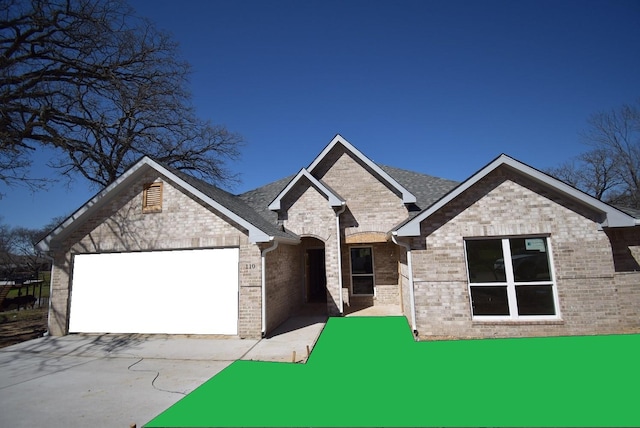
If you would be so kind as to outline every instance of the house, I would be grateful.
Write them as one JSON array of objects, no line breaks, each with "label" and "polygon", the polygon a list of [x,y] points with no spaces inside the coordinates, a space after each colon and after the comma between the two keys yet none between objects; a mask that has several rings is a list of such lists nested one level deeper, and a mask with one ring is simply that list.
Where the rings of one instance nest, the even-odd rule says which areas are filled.
[{"label": "house", "polygon": [[609,206],[513,158],[502,155],[461,183],[377,164],[338,134],[308,166],[296,175],[236,196],[144,157],[37,244],[53,258],[49,332],[56,336],[72,332],[216,334],[262,337],[306,305],[321,305],[329,316],[341,316],[349,308],[376,305],[395,305],[400,308],[418,339],[453,337],[493,337],[621,333],[640,330],[640,213]]}]

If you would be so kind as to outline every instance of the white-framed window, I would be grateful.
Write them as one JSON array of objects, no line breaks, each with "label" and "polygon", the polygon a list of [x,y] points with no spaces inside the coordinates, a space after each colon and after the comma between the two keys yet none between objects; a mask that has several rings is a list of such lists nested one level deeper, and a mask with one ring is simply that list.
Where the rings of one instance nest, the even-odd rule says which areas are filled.
[{"label": "white-framed window", "polygon": [[350,250],[351,272],[352,292],[353,295],[373,296],[375,284],[374,277],[373,252],[373,247],[352,247]]},{"label": "white-framed window", "polygon": [[554,278],[551,248],[547,237],[533,236],[516,236],[518,237],[465,239],[465,248],[472,316],[474,320],[559,320],[559,310],[557,292]]}]

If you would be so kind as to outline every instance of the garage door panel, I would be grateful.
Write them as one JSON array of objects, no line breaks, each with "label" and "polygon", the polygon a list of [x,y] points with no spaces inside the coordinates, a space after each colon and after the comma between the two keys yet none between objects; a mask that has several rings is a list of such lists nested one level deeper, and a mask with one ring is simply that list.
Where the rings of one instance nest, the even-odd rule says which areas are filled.
[{"label": "garage door panel", "polygon": [[70,332],[111,333],[227,334],[237,334],[238,302],[238,262],[239,252],[237,248],[217,249],[75,255],[71,297]]}]

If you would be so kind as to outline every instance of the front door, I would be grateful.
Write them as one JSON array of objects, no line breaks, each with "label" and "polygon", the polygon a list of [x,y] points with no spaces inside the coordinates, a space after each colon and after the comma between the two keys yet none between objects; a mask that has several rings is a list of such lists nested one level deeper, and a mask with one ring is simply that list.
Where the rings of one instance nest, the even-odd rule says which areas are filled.
[{"label": "front door", "polygon": [[325,256],[325,249],[307,249],[306,252],[305,262],[307,302],[326,302],[326,279]]}]

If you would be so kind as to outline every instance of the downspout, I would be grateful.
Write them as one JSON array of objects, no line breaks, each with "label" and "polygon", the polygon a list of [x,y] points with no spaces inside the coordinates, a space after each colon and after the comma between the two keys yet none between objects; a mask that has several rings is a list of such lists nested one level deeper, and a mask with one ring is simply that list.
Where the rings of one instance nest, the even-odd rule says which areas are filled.
[{"label": "downspout", "polygon": [[[43,252],[41,253],[44,258],[49,260],[51,264],[49,286],[49,293],[47,315],[47,329],[43,336],[50,336],[51,315],[52,311],[52,298],[53,294],[54,274],[55,258],[52,256],[53,252]],[[68,334],[68,322],[66,322],[65,334]],[[67,313],[67,320],[69,317]]]},{"label": "downspout", "polygon": [[411,315],[412,331],[417,338],[418,333],[416,323],[415,298],[414,293],[414,280],[412,266],[412,259],[411,248],[409,244],[402,242],[398,241],[396,232],[392,232],[392,239],[394,243],[403,247],[406,249],[407,257],[407,264],[409,284],[410,308]]},{"label": "downspout", "polygon": [[346,203],[343,202],[341,209],[338,211],[336,211],[336,222],[337,244],[338,271],[339,295],[339,304],[340,316],[342,316],[344,312],[343,307],[343,282],[342,275],[341,252],[340,227],[340,221],[339,217],[346,209]]},{"label": "downspout", "polygon": [[[263,249],[261,253],[261,292],[262,296],[261,315],[261,321],[262,327],[261,336],[264,338],[266,335],[266,325],[267,327],[266,318],[266,254],[276,249],[278,246],[279,241],[274,240],[272,246],[267,248]],[[271,238],[272,240],[275,238]]]}]

